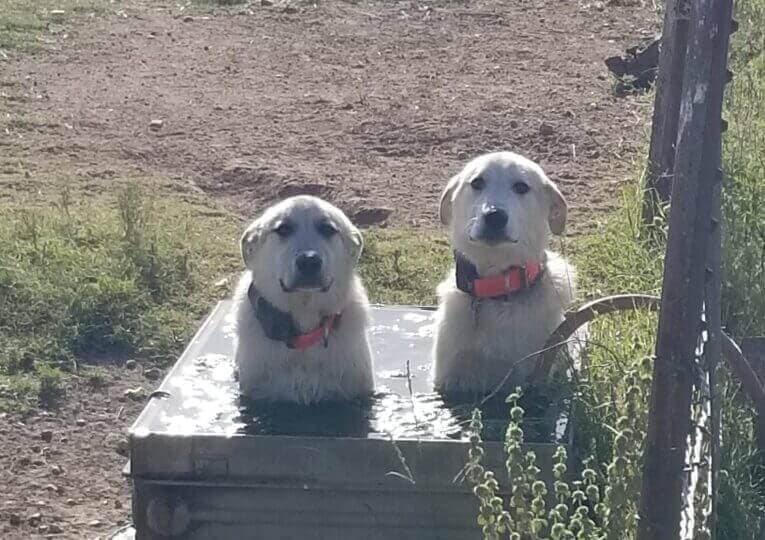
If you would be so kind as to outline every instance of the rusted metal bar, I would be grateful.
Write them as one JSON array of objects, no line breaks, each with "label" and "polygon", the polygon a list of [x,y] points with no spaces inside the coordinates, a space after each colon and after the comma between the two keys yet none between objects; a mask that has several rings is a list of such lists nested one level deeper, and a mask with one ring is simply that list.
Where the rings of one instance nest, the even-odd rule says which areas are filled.
[{"label": "rusted metal bar", "polygon": [[643,473],[637,540],[674,540],[678,538],[682,500],[684,453],[690,428],[691,397],[694,381],[693,356],[700,329],[700,320],[705,293],[710,226],[716,203],[715,191],[721,179],[719,169],[722,98],[732,6],[730,0],[697,0],[692,4],[675,156],[669,231],[650,405]]},{"label": "rusted metal bar", "polygon": [[[590,301],[575,310],[568,312],[564,320],[552,334],[543,348],[545,352],[541,357],[537,369],[537,380],[543,381],[548,378],[560,350],[578,330],[601,315],[641,310],[652,311],[660,311],[661,297],[638,294],[626,294],[605,297]],[[750,338],[744,340],[741,347],[724,332],[720,332],[720,343],[722,355],[747,394],[753,400],[756,409],[765,413],[765,349],[765,338],[754,339]],[[762,366],[758,372],[757,365]]]},{"label": "rusted metal bar", "polygon": [[660,298],[655,296],[636,294],[625,294],[605,297],[590,301],[573,311],[567,313],[565,319],[552,334],[543,348],[545,352],[539,360],[532,380],[534,384],[540,384],[548,378],[556,361],[556,357],[564,343],[568,340],[582,327],[593,320],[599,315],[640,310],[657,311],[660,304]]},{"label": "rusted metal bar", "polygon": [[756,366],[757,358],[754,351],[743,352],[744,349],[738,345],[734,341],[723,334],[722,347],[724,356],[728,362],[734,374],[741,384],[748,397],[753,401],[755,409],[759,415],[765,417],[765,375],[761,375]]},{"label": "rusted metal bar", "polygon": [[667,0],[665,7],[653,117],[648,160],[648,167],[642,216],[645,224],[652,225],[656,217],[661,216],[661,209],[670,199],[680,103],[688,35],[688,18],[690,7],[690,0]]},{"label": "rusted metal bar", "polygon": [[[764,461],[765,459],[765,336],[743,338],[741,342],[741,350],[744,356],[755,373],[755,378],[759,383],[759,387],[762,391],[761,395],[753,395],[747,390],[754,402],[758,415],[755,429],[758,449]],[[765,523],[763,526],[763,540],[765,540]]]}]

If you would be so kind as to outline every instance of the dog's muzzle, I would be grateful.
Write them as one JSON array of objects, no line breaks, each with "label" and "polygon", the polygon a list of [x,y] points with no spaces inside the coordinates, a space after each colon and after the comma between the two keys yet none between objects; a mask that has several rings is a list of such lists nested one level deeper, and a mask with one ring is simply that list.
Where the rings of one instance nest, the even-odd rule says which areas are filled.
[{"label": "dog's muzzle", "polygon": [[325,279],[323,269],[323,261],[320,255],[316,251],[310,250],[299,252],[294,261],[294,272],[292,278],[287,280],[280,280],[281,287],[285,292],[304,291],[317,291],[324,292],[328,291],[334,281]]},{"label": "dog's muzzle", "polygon": [[318,253],[314,251],[306,251],[298,254],[295,260],[295,264],[299,275],[304,276],[309,278],[319,276],[322,268],[323,263],[322,259]]},{"label": "dog's muzzle", "polygon": [[509,218],[505,210],[493,206],[483,207],[480,216],[475,225],[475,231],[471,236],[471,240],[477,240],[492,244],[512,241],[508,234],[506,229]]}]

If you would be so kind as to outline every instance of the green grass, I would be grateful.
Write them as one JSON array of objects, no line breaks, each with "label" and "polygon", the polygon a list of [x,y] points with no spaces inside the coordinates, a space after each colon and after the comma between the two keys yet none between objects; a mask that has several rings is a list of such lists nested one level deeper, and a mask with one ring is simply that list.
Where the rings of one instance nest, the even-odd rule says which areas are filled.
[{"label": "green grass", "polygon": [[413,231],[365,231],[365,246],[362,253],[360,273],[372,302],[395,304],[431,305],[436,303],[435,292],[436,285],[444,278],[451,261],[451,253],[444,236],[434,233],[425,233]]},{"label": "green grass", "polygon": [[[724,169],[727,174],[724,186],[724,293],[725,301],[723,319],[731,334],[741,336],[765,333],[765,51],[762,41],[761,27],[765,24],[765,1],[744,3],[740,8],[743,20],[749,20],[753,26],[759,20],[759,28],[752,28],[754,34],[747,39],[747,26],[742,33],[749,52],[756,35],[760,36],[760,53],[752,58],[747,55],[733,54],[733,66],[736,74],[727,91],[726,116],[729,122],[729,130],[725,137],[724,154]],[[747,8],[754,12],[749,14]]]},{"label": "green grass", "polygon": [[[211,210],[204,205],[171,197],[154,197],[147,186],[131,185],[105,204],[103,199],[73,202],[74,196],[63,190],[59,201],[48,206],[4,207],[0,228],[0,249],[5,255],[0,266],[0,407],[8,409],[12,403],[22,407],[50,401],[40,397],[62,380],[40,385],[49,368],[70,372],[85,364],[109,363],[136,356],[165,365],[176,357],[205,311],[228,287],[214,285],[242,269],[237,249],[241,225],[233,216]],[[435,304],[435,288],[451,264],[451,252],[443,235],[435,232],[366,230],[360,270],[372,302],[429,305]],[[585,296],[592,297],[614,292],[651,290],[650,283],[659,273],[658,256],[635,243],[636,232],[617,219],[606,225],[600,234],[583,238],[572,245],[564,245],[579,267]],[[639,269],[644,282],[630,278]]]},{"label": "green grass", "polygon": [[111,363],[127,356],[139,356],[161,364],[170,363],[184,345],[200,317],[222,290],[213,286],[237,265],[236,240],[239,225],[229,215],[212,213],[205,207],[164,198],[155,204],[137,185],[128,187],[108,206],[99,201],[75,205],[66,191],[54,208],[2,208],[0,227],[0,337],[0,408],[32,406],[36,400],[50,405],[54,402],[44,398],[61,381],[54,378],[50,370],[75,371],[80,363]]},{"label": "green grass", "polygon": [[[725,331],[735,337],[765,334],[765,181],[765,42],[762,37],[765,26],[765,0],[738,3],[737,16],[742,28],[733,36],[730,64],[736,76],[726,90],[725,116],[730,125],[724,139],[723,158],[726,177],[723,194],[723,269],[722,318]],[[590,367],[580,388],[583,408],[579,423],[581,440],[590,442],[590,450],[601,464],[609,460],[613,435],[609,430],[623,400],[620,374],[631,367],[638,368],[653,351],[656,323],[655,315],[640,314],[600,321],[591,328],[592,345],[587,356]],[[724,365],[720,375],[720,393],[723,397],[722,472],[721,476],[718,537],[722,540],[758,540],[765,513],[765,456],[757,454],[755,439],[755,415],[753,405]],[[597,234],[579,239],[571,250],[578,263],[584,296],[599,296],[616,292],[660,293],[665,238],[643,241],[638,233],[639,194],[629,189],[622,207]],[[580,444],[580,454],[589,452]]]},{"label": "green grass", "polygon": [[[722,316],[726,331],[732,336],[765,335],[765,33],[765,0],[750,0],[738,3],[736,16],[740,24],[740,31],[733,34],[730,64],[735,76],[726,91],[725,116],[730,124],[724,139],[724,167],[725,173],[723,219],[723,267]],[[756,540],[761,527],[765,532],[765,456],[756,453],[753,403],[744,395],[738,382],[725,371],[722,381],[724,415],[722,457],[724,472],[721,476],[720,539]]]},{"label": "green grass", "polygon": [[[40,44],[39,39],[47,34],[60,32],[64,24],[77,17],[102,12],[109,3],[105,0],[0,0],[0,49],[34,49]],[[63,10],[63,15],[57,12]]]}]

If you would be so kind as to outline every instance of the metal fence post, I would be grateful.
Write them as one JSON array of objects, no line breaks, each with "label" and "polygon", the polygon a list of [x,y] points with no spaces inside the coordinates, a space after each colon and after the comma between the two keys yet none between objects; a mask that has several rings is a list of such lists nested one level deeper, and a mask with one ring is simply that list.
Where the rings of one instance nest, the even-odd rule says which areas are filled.
[{"label": "metal fence post", "polygon": [[692,5],[674,158],[668,245],[665,262],[662,296],[651,396],[637,539],[642,540],[675,540],[679,537],[685,451],[691,427],[691,398],[696,378],[694,354],[702,327],[701,316],[704,299],[716,301],[706,293],[719,269],[709,268],[710,235],[716,234],[709,223],[719,210],[720,157],[722,97],[732,5],[730,0],[696,0]]}]

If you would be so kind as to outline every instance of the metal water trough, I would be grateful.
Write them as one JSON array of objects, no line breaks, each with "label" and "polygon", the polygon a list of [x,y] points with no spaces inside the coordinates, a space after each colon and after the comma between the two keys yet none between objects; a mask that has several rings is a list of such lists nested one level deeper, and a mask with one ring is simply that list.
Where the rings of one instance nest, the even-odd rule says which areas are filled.
[{"label": "metal water trough", "polygon": [[[469,445],[465,431],[472,404],[448,405],[429,387],[428,372],[434,313],[430,308],[374,306],[370,331],[379,393],[371,403],[331,404],[310,407],[240,404],[234,368],[230,301],[219,302],[130,429],[130,460],[125,471],[133,481],[132,528],[114,538],[159,539],[356,539],[477,539],[482,536],[476,524],[477,502],[460,474],[466,462]],[[572,428],[566,414],[554,412],[536,421],[537,430],[526,428],[528,449],[536,451],[542,470],[549,474],[552,456],[558,443],[570,446]],[[493,419],[485,417],[485,436],[486,464],[496,472],[503,488],[507,488],[501,438],[507,415],[505,409]]]}]

